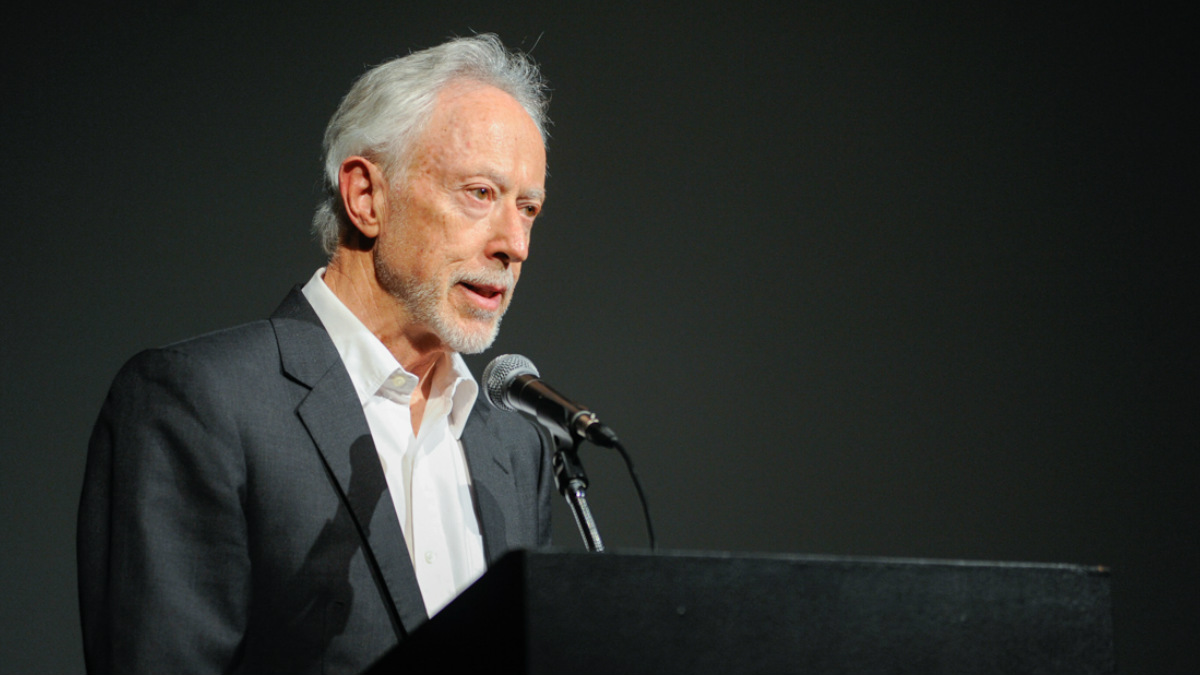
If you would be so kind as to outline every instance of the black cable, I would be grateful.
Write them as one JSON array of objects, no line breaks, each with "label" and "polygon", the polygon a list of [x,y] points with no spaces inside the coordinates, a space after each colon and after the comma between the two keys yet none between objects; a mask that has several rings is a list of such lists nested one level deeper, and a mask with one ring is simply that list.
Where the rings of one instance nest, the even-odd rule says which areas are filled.
[{"label": "black cable", "polygon": [[624,447],[619,441],[615,441],[612,446],[619,452],[625,463],[640,500],[644,517],[651,551],[656,550],[656,544],[654,531],[651,517],[648,506],[647,500],[631,459],[628,453]]}]

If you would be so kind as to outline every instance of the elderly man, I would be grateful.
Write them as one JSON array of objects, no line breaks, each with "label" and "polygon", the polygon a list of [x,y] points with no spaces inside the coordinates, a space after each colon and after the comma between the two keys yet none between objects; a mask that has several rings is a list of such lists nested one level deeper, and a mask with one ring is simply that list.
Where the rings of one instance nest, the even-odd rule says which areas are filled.
[{"label": "elderly man", "polygon": [[550,484],[547,449],[533,424],[487,405],[459,354],[481,352],[491,344],[529,251],[530,230],[545,201],[544,87],[535,66],[488,36],[460,39],[383,64],[365,74],[351,89],[329,124],[325,139],[328,198],[313,221],[330,257],[328,265],[286,298],[271,318],[137,355],[117,376],[91,439],[78,531],[80,597],[87,666],[92,672],[360,672],[453,598],[506,550],[548,543]]}]

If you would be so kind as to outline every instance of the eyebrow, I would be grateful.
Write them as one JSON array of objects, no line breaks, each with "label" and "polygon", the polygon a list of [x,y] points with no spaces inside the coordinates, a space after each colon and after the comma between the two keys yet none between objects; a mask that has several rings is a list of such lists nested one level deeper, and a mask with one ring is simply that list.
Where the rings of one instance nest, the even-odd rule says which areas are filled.
[{"label": "eyebrow", "polygon": [[[477,175],[483,176],[497,185],[504,191],[508,191],[510,188],[509,182],[499,175],[491,171],[484,170],[477,172]],[[519,193],[517,197],[544,201],[546,197],[546,190],[534,188],[524,192]]]}]

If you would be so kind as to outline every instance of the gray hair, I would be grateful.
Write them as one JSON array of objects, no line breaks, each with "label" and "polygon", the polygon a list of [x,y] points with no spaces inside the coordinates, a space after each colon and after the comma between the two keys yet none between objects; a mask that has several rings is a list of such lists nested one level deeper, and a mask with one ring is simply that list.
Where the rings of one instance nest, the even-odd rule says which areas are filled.
[{"label": "gray hair", "polygon": [[406,166],[416,142],[431,117],[437,95],[451,83],[466,80],[493,86],[511,95],[530,115],[545,142],[549,96],[546,84],[536,64],[525,54],[508,51],[494,34],[484,34],[471,37],[456,38],[440,45],[388,61],[369,70],[358,79],[344,98],[327,126],[323,142],[325,195],[314,216],[313,230],[326,253],[332,256],[336,250],[342,228],[350,226],[339,191],[339,168],[346,158],[359,155],[380,163],[391,181],[393,171]]}]

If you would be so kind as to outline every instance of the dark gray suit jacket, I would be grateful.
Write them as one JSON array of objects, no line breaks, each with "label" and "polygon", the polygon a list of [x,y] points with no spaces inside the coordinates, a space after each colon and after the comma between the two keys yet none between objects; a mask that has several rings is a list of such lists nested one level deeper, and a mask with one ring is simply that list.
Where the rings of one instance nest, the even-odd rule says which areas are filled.
[{"label": "dark gray suit jacket", "polygon": [[[364,414],[346,369],[320,321],[297,288],[271,318],[137,355],[117,375],[91,438],[78,524],[78,564],[85,657],[90,672],[360,672],[427,619],[419,588]],[[489,564],[510,548],[534,548],[549,543],[550,475],[547,446],[532,423],[480,400],[473,408],[462,437]]]}]

